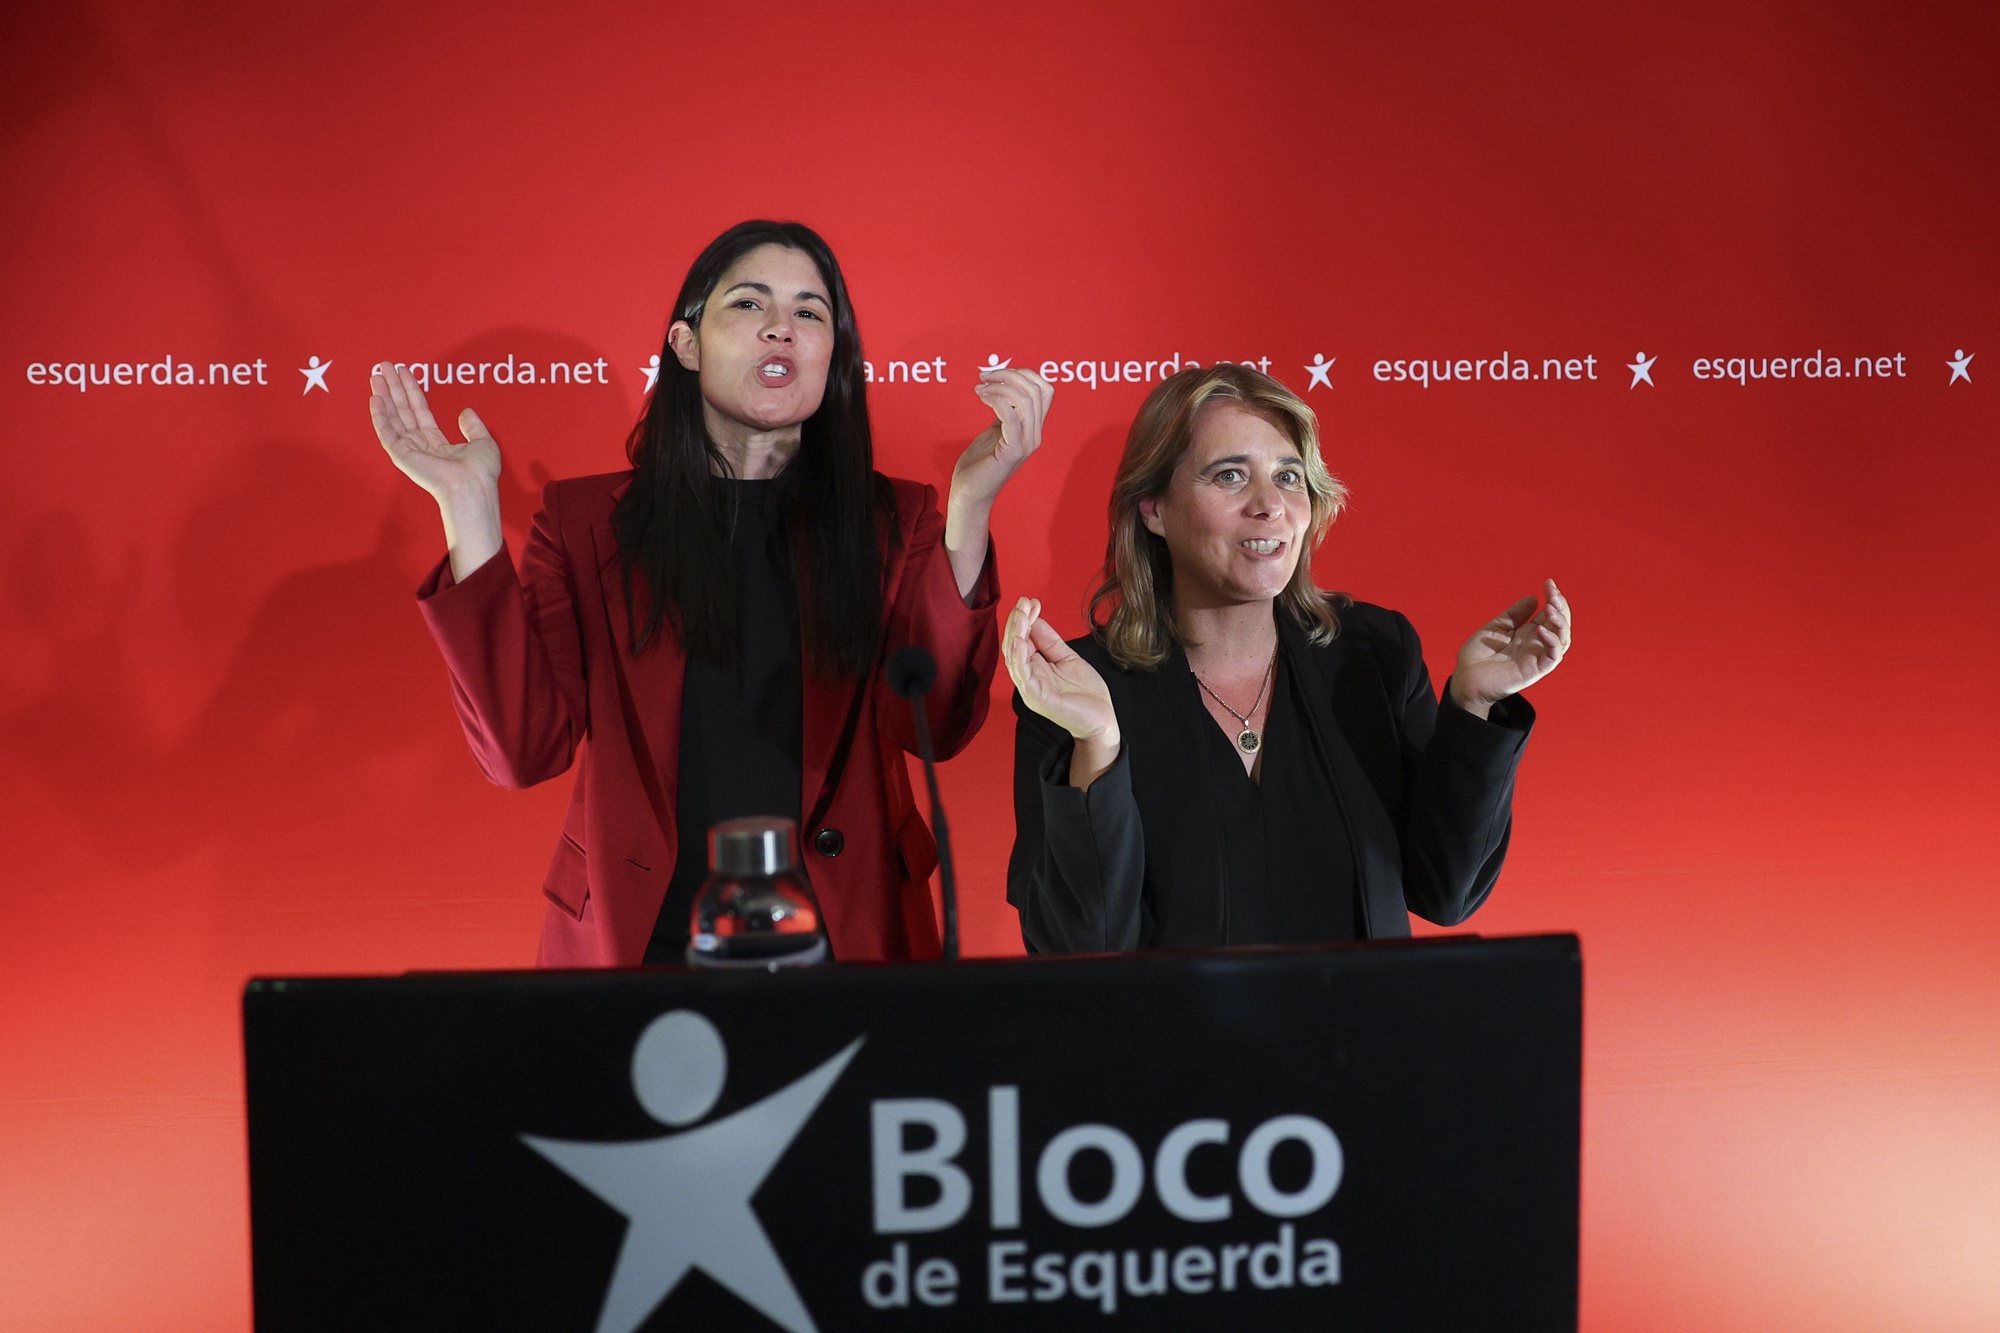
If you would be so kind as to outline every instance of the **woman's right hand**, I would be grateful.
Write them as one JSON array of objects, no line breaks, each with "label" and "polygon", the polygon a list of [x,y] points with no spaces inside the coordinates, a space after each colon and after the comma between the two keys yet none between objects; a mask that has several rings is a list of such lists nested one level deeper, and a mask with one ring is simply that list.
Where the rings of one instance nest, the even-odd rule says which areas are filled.
[{"label": "woman's right hand", "polygon": [[498,446],[477,415],[469,408],[460,413],[458,425],[466,441],[453,445],[436,424],[419,385],[407,369],[382,362],[370,376],[370,416],[379,440],[395,465],[434,498],[440,509],[453,579],[460,582],[500,551],[503,544],[498,486],[502,465]]},{"label": "woman's right hand", "polygon": [[460,414],[458,424],[466,440],[454,445],[436,424],[420,387],[407,369],[382,362],[370,376],[370,416],[378,437],[394,464],[443,506],[462,497],[496,491],[502,464],[498,446],[475,412],[468,408]]},{"label": "woman's right hand", "polygon": [[1116,713],[1106,682],[1092,666],[1068,646],[1054,629],[1039,617],[1043,606],[1038,599],[1020,598],[1008,619],[1002,638],[1002,654],[1019,695],[1029,709],[1067,731],[1075,741],[1071,770],[1071,785],[1085,788],[1115,760],[1122,744]]}]

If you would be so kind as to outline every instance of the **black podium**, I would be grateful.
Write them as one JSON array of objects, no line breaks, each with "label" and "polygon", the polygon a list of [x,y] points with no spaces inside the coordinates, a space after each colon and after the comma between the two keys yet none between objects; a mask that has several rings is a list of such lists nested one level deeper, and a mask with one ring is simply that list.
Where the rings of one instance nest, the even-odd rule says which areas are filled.
[{"label": "black podium", "polygon": [[258,1329],[1069,1329],[1564,1329],[1576,1326],[1581,969],[1572,936],[1089,959],[834,967],[783,974],[653,972],[456,974],[252,981],[244,998],[255,1309]]}]

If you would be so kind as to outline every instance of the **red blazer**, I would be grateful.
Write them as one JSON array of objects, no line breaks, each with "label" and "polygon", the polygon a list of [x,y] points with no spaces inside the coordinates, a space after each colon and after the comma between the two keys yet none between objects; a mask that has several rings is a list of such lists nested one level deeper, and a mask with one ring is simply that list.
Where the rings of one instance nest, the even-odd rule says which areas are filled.
[{"label": "red blazer", "polygon": [[[518,570],[506,549],[456,585],[443,561],[418,590],[419,605],[450,671],[456,708],[475,759],[491,782],[520,788],[555,777],[583,751],[568,813],[545,878],[546,912],[537,961],[542,967],[629,966],[641,963],[675,865],[678,730],[686,659],[666,627],[647,653],[631,654],[612,510],[632,478],[629,472],[559,481],[547,486]],[[910,706],[885,686],[879,664],[868,680],[829,680],[805,668],[800,849],[836,957],[845,960],[931,958],[940,948],[928,879],[936,865],[935,844],[913,804],[903,754],[915,746]],[[905,644],[921,644],[938,659],[938,680],[928,700],[928,723],[939,758],[955,753],[983,723],[998,654],[997,573],[990,555],[969,607],[958,592],[943,543],[934,487],[892,478],[901,543],[888,559],[882,660]]]}]

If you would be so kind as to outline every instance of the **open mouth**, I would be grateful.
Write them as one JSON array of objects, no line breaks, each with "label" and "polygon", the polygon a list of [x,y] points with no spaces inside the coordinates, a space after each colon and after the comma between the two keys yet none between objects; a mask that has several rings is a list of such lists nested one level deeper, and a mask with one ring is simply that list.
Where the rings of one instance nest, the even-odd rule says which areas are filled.
[{"label": "open mouth", "polygon": [[759,364],[756,369],[757,376],[764,383],[774,385],[788,383],[796,373],[793,363],[783,358],[771,358]]},{"label": "open mouth", "polygon": [[1284,549],[1285,544],[1284,540],[1273,538],[1244,539],[1238,546],[1252,555],[1263,556],[1274,556]]}]

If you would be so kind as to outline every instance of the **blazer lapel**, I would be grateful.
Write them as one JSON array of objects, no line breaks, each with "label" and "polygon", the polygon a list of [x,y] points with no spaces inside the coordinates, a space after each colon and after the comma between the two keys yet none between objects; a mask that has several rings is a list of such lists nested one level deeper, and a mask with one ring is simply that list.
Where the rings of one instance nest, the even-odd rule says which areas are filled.
[{"label": "blazer lapel", "polygon": [[844,765],[844,754],[851,751],[853,731],[858,727],[870,681],[827,677],[814,673],[809,664],[804,667],[804,691],[802,717],[801,794],[801,840],[810,838],[831,802],[836,763]]},{"label": "blazer lapel", "polygon": [[[631,623],[644,624],[652,606],[652,593],[644,578],[633,578],[631,620],[626,615],[625,585],[614,532],[608,517],[591,529],[601,601],[616,664],[622,728],[644,791],[665,836],[669,863],[677,850],[676,810],[681,706],[685,676],[685,656],[664,623],[649,649],[636,655],[631,651]],[[613,498],[631,483],[627,480]]]},{"label": "blazer lapel", "polygon": [[[796,585],[799,590],[803,693],[801,757],[801,841],[811,837],[831,801],[867,704],[869,693],[882,668],[889,645],[878,637],[873,665],[865,678],[832,677],[814,671],[806,645],[803,613],[813,572],[800,565]],[[884,621],[894,605],[907,569],[909,531],[903,530],[903,540],[891,544],[889,530],[880,534],[883,559],[889,563],[882,601]],[[897,525],[901,518],[893,516],[887,521]]]},{"label": "blazer lapel", "polygon": [[1170,947],[1208,941],[1230,942],[1229,886],[1218,800],[1202,750],[1207,717],[1198,702],[1189,703],[1197,689],[1183,651],[1176,645],[1157,670],[1127,671],[1114,667],[1105,651],[1092,640],[1082,651],[1108,682],[1127,744],[1130,779],[1139,808],[1156,813],[1145,826],[1146,854],[1154,886],[1146,943]]},{"label": "blazer lapel", "polygon": [[[1402,906],[1400,840],[1384,802],[1376,797],[1378,786],[1361,756],[1379,762],[1385,727],[1394,759],[1393,726],[1372,645],[1344,635],[1329,645],[1315,648],[1287,615],[1278,617],[1289,668],[1318,688],[1307,689],[1308,725],[1329,769],[1353,856],[1364,938],[1408,935],[1407,912]],[[1345,731],[1338,719],[1350,719]]]}]

